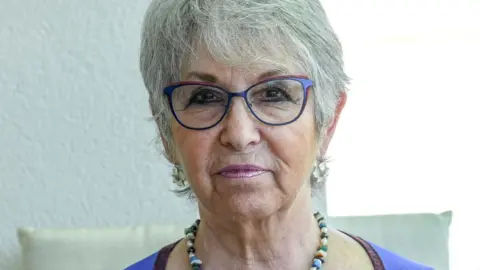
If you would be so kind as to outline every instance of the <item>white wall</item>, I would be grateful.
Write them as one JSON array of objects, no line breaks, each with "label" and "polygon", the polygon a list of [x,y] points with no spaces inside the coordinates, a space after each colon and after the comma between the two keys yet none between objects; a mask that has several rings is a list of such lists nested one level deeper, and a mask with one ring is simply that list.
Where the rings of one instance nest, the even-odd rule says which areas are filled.
[{"label": "white wall", "polygon": [[480,203],[479,189],[480,173],[478,164],[480,149],[480,85],[479,79],[480,45],[480,0],[406,0],[398,1],[376,0],[361,1],[347,0],[326,0],[333,22],[339,32],[346,51],[345,57],[348,71],[353,80],[348,102],[330,152],[334,159],[327,195],[329,215],[356,215],[453,211],[450,242],[451,270],[480,270],[474,246],[480,242],[480,236],[476,232],[480,224],[480,219],[477,214]]},{"label": "white wall", "polygon": [[25,1],[5,0],[0,2],[0,269],[9,269],[17,257],[15,229],[20,226],[51,227],[68,227],[117,226],[148,223],[169,219],[190,221],[195,212],[184,200],[178,199],[168,191],[171,187],[167,167],[153,143],[156,134],[153,123],[148,120],[149,114],[147,96],[138,69],[138,51],[141,20],[149,1],[88,0],[74,1],[48,0],[43,1],[29,0]]},{"label": "white wall", "polygon": [[[0,269],[14,269],[18,256],[15,229],[20,226],[51,227],[74,227],[117,226],[165,221],[190,222],[195,212],[194,207],[170,193],[169,169],[154,147],[155,127],[149,120],[147,97],[137,68],[140,23],[148,1],[104,0],[63,1],[59,0],[2,0],[0,4]],[[480,178],[477,170],[479,127],[478,92],[480,88],[477,80],[480,42],[477,19],[480,1],[473,0],[383,1],[325,0],[330,16],[345,45],[347,68],[354,79],[348,105],[331,149],[334,159],[329,188],[329,213],[336,215],[439,211],[453,209],[457,225],[454,254],[457,261],[475,258],[474,249],[465,249],[466,241],[477,222],[469,217],[480,203],[475,195],[476,183]],[[472,269],[464,266],[455,269]]]}]

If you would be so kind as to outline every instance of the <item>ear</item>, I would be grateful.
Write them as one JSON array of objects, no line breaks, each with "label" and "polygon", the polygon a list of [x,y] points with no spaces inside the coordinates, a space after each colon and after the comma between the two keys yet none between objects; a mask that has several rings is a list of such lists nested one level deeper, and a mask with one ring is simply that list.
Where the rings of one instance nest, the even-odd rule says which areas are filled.
[{"label": "ear", "polygon": [[175,164],[179,164],[178,160],[176,158],[175,151],[172,147],[167,141],[163,135],[161,135],[162,144],[165,152],[164,155],[170,163]]},{"label": "ear", "polygon": [[330,122],[329,126],[326,132],[325,136],[321,142],[317,158],[319,158],[324,157],[324,156],[328,149],[328,147],[335,132],[338,121],[345,105],[347,100],[347,97],[346,92],[342,92],[339,98],[338,105],[337,103],[335,114],[333,118]]}]

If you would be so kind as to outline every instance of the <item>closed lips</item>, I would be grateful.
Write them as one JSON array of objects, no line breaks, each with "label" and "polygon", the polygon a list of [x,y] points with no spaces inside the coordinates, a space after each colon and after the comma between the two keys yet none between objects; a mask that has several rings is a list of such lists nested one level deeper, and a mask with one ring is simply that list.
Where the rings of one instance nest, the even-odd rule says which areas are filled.
[{"label": "closed lips", "polygon": [[230,178],[248,178],[256,176],[264,173],[268,171],[269,170],[264,169],[255,165],[246,164],[248,165],[231,165],[227,166],[220,170],[219,174],[225,177]]}]

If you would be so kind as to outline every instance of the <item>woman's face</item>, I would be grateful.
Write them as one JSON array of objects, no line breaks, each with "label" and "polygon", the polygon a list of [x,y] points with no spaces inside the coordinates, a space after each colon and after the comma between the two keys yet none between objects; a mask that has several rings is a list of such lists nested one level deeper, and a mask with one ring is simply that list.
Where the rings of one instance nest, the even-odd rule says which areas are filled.
[{"label": "woman's face", "polygon": [[[293,203],[298,195],[310,197],[309,176],[319,148],[317,144],[313,100],[309,98],[303,113],[295,122],[281,126],[270,126],[259,122],[249,110],[243,98],[235,97],[232,101],[229,112],[219,124],[209,129],[199,131],[184,128],[173,119],[172,124],[172,132],[175,146],[174,161],[183,165],[189,182],[199,202],[200,211],[207,211],[211,214],[248,217],[254,218],[269,215]],[[263,79],[262,74],[268,74],[269,69],[254,71],[235,69],[215,62],[208,54],[202,53],[182,72],[182,80],[205,82],[215,79],[215,84],[232,92],[240,92]],[[303,75],[292,69],[286,74],[277,75]],[[191,74],[203,74],[198,76]]]}]

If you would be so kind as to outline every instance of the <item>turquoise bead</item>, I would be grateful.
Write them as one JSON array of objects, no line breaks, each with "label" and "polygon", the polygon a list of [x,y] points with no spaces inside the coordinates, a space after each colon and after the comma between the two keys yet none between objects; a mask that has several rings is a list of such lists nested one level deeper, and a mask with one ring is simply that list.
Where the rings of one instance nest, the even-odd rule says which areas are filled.
[{"label": "turquoise bead", "polygon": [[194,233],[195,229],[194,227],[189,227],[185,229],[185,235],[187,235],[189,233]]},{"label": "turquoise bead", "polygon": [[320,260],[316,258],[312,260],[314,261],[313,262],[312,267],[314,267],[321,268],[322,264],[322,260],[321,262]]}]

